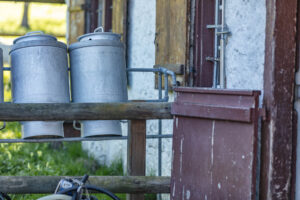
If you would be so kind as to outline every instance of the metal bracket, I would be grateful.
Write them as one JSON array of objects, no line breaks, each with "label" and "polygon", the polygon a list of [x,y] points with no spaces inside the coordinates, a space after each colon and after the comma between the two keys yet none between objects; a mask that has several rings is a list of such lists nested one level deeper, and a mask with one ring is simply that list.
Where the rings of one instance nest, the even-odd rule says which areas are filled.
[{"label": "metal bracket", "polygon": [[206,57],[207,62],[208,61],[215,62],[219,62],[220,60],[220,58],[216,57],[218,58],[212,57]]},{"label": "metal bracket", "polygon": [[207,25],[206,28],[209,29],[217,29],[217,30],[216,34],[219,35],[225,34],[226,35],[230,35],[231,33],[229,30],[228,26],[226,24],[223,28],[222,25]]},{"label": "metal bracket", "polygon": [[[221,25],[216,24],[212,25],[207,25],[206,28],[209,29],[215,29],[217,30],[215,34],[219,36],[223,36],[222,35],[226,38],[226,35],[230,35],[232,33],[228,30],[230,29],[226,26],[228,25],[223,26]],[[218,57],[206,57],[206,59],[207,61],[218,62],[220,61],[220,58]]]}]

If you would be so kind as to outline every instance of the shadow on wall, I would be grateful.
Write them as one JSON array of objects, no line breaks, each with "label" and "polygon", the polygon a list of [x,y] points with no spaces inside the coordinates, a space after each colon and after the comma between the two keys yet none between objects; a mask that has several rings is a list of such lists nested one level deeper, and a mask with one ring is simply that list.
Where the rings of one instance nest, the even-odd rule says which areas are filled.
[{"label": "shadow on wall", "polygon": [[3,51],[3,62],[6,64],[10,62],[10,59],[9,52],[11,48],[11,45],[7,45],[2,43],[0,43],[0,47]]}]

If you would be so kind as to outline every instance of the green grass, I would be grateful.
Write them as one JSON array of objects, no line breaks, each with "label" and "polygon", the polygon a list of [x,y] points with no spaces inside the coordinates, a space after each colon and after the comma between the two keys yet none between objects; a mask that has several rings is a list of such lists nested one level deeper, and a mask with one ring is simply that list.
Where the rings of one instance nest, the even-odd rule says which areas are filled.
[{"label": "green grass", "polygon": [[[52,143],[45,143],[37,144],[26,143],[22,144],[0,144],[0,174],[3,175],[30,176],[53,175],[80,176],[85,174],[96,175],[123,175],[122,163],[120,160],[115,162],[109,167],[99,165],[95,159],[88,156],[86,152],[82,150],[81,143],[63,143],[57,148],[53,148]],[[8,127],[1,134],[1,138],[20,138],[21,135],[20,130],[20,125],[17,123],[8,123]],[[44,195],[14,195],[12,199],[35,199]],[[125,199],[125,195],[120,195],[121,199]]]}]

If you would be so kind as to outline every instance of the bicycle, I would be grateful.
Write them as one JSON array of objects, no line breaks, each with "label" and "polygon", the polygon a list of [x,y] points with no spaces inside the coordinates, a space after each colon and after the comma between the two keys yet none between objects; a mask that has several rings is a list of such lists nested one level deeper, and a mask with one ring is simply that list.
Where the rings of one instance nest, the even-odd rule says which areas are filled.
[{"label": "bicycle", "polygon": [[40,198],[40,199],[37,200],[99,200],[94,196],[89,194],[89,192],[96,192],[104,194],[111,198],[113,200],[120,200],[118,197],[109,191],[99,187],[87,184],[86,183],[89,177],[88,175],[84,175],[82,179],[83,180],[71,179],[62,179],[59,183],[56,189],[55,194]]}]

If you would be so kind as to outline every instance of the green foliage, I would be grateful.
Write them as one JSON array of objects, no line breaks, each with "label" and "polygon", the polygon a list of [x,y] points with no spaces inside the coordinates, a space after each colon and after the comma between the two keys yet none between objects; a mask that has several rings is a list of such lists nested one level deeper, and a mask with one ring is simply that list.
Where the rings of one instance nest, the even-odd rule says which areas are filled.
[{"label": "green foliage", "polygon": [[[66,31],[66,5],[52,4],[48,4],[30,3],[29,8],[29,12],[28,16],[29,20],[28,22],[30,27],[29,29],[22,27],[21,24],[23,13],[23,9],[24,3],[1,3],[0,12],[1,13],[0,26],[0,33],[17,34],[25,34],[26,32],[40,30],[46,33],[56,35],[64,35]],[[11,10],[14,10],[14,14],[11,13]]]},{"label": "green foliage", "polygon": [[[9,34],[10,33],[23,35],[28,32],[38,30],[48,34],[55,35],[63,36],[65,33],[66,26],[64,20],[60,20],[46,19],[41,20],[37,19],[31,20],[29,29],[23,28],[25,27],[20,27],[20,25],[14,22],[16,21],[14,20],[9,19],[3,22],[0,22],[0,33],[5,33]],[[7,26],[8,23],[11,26]]]}]

